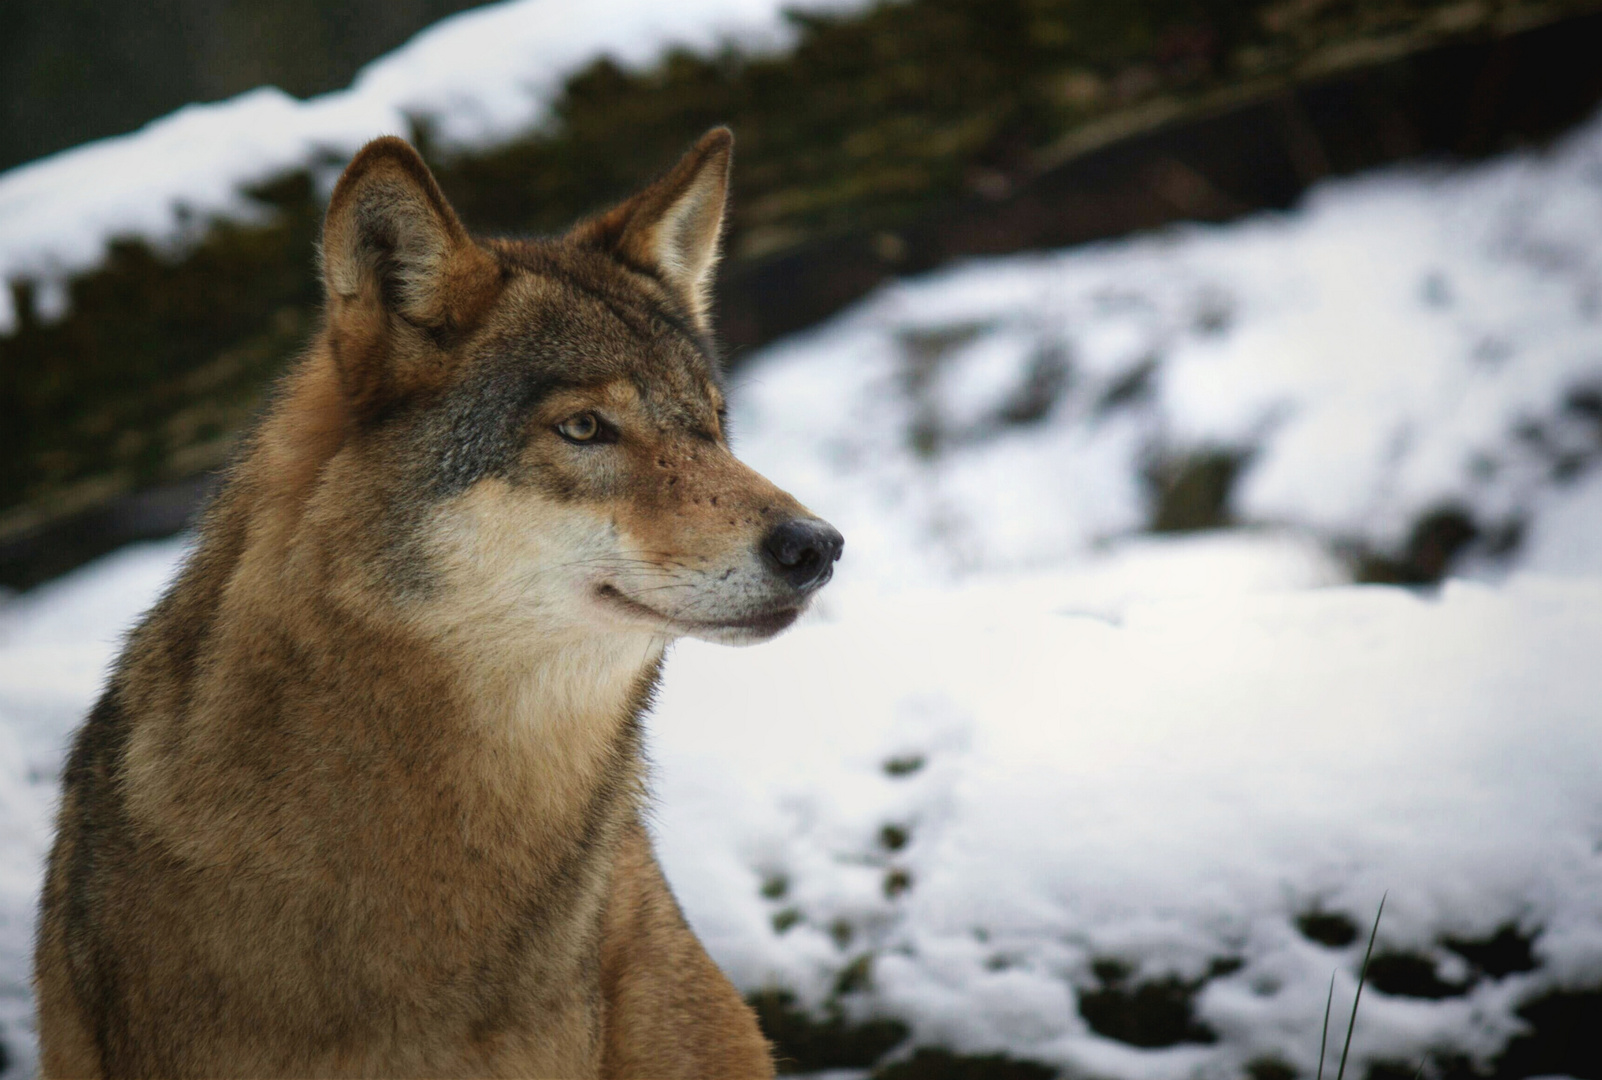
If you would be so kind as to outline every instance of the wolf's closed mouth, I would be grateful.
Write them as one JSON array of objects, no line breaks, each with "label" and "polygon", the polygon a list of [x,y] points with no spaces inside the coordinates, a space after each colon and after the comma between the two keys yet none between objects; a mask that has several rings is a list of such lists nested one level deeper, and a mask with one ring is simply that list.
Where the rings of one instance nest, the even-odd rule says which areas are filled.
[{"label": "wolf's closed mouth", "polygon": [[775,634],[790,626],[799,616],[802,608],[793,606],[742,618],[716,621],[670,616],[630,598],[611,584],[602,584],[595,589],[596,596],[615,606],[640,617],[660,620],[665,624],[730,629],[750,629],[766,634]]}]

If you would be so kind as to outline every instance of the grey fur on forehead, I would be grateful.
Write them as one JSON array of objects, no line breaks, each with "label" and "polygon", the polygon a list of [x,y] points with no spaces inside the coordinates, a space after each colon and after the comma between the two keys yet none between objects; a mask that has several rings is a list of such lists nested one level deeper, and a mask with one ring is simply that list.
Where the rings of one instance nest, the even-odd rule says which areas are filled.
[{"label": "grey fur on forehead", "polygon": [[510,286],[503,310],[490,318],[499,325],[488,335],[505,347],[519,349],[548,369],[551,375],[570,385],[595,384],[629,378],[645,396],[657,396],[649,388],[664,386],[697,394],[705,384],[719,385],[721,373],[708,345],[692,328],[642,292],[591,289],[584,280],[541,273],[524,278],[523,291],[516,282]]},{"label": "grey fur on forehead", "polygon": [[715,383],[721,372],[711,337],[698,331],[654,275],[599,251],[550,241],[495,244],[493,250],[511,281],[510,290],[516,290],[519,279],[536,288],[554,288],[565,292],[564,305],[577,312],[598,304],[638,340],[650,342],[674,337],[689,345],[700,356]]}]

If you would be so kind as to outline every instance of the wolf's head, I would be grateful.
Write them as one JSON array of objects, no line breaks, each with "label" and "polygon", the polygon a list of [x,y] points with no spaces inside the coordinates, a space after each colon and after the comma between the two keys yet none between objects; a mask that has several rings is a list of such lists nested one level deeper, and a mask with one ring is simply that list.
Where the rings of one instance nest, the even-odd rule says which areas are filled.
[{"label": "wolf's head", "polygon": [[341,522],[375,581],[431,619],[586,633],[598,628],[666,637],[689,635],[729,644],[761,641],[790,625],[830,575],[844,543],[839,533],[733,456],[726,441],[724,399],[710,336],[708,294],[723,225],[732,137],[720,128],[709,133],[666,175],[631,199],[550,241],[476,241],[467,234],[422,159],[400,139],[380,138],[357,154],[332,192],[322,249],[328,313],[323,340],[342,417],[338,449],[320,470],[315,512]]}]

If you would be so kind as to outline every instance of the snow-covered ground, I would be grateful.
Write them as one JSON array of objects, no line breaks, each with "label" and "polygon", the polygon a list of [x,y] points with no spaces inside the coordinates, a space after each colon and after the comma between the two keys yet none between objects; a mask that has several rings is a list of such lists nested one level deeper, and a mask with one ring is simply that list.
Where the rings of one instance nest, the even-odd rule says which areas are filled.
[{"label": "snow-covered ground", "polygon": [[[1361,944],[1321,945],[1298,930],[1299,918],[1322,911],[1364,927],[1388,892],[1379,950],[1433,961],[1444,997],[1365,994],[1353,1049],[1358,1060],[1415,1063],[1429,1050],[1487,1060],[1514,1034],[1518,1006],[1552,990],[1602,986],[1602,544],[1602,376],[1602,125],[1590,125],[1553,150],[1453,172],[1404,170],[1323,186],[1296,212],[1046,255],[984,261],[890,287],[827,325],[766,350],[738,373],[733,419],[741,453],[843,529],[847,556],[815,615],[780,641],[750,651],[678,645],[651,726],[662,856],[691,920],[742,989],[786,988],[815,1010],[836,1006],[849,1018],[897,1017],[918,1044],[1035,1058],[1105,1078],[1225,1077],[1265,1058],[1310,1071],[1332,972],[1337,1014],[1350,1002]],[[7,1044],[27,1058],[25,975],[32,902],[62,745],[115,651],[117,635],[153,597],[182,551],[177,541],[130,549],[0,608],[0,1021]],[[1469,559],[1464,578],[1427,593],[1352,584],[1341,545],[1395,546],[1425,512],[1458,504],[1484,524],[1524,522],[1524,540],[1510,555]],[[1209,448],[1247,457],[1232,507],[1243,528],[1183,537],[1147,536],[1146,469]],[[1085,1018],[1116,1010],[1121,990],[1194,987],[1191,1040],[1145,1049],[1096,1033]],[[1507,925],[1533,940],[1534,970],[1484,974],[1448,943],[1488,938]]]},{"label": "snow-covered ground", "polygon": [[[1330,974],[1342,1016],[1350,1003],[1362,942],[1332,950],[1301,935],[1296,920],[1314,910],[1343,912],[1363,928],[1388,889],[1378,948],[1440,960],[1446,982],[1469,975],[1440,939],[1487,939],[1508,923],[1538,934],[1536,972],[1477,980],[1464,995],[1435,1000],[1366,995],[1352,1052],[1363,1058],[1417,1064],[1428,1049],[1491,1056],[1516,1028],[1512,1007],[1556,986],[1602,986],[1602,734],[1599,729],[1602,582],[1527,577],[1496,588],[1455,582],[1431,599],[1374,586],[1287,591],[1228,588],[1106,605],[1095,571],[856,604],[748,656],[690,644],[678,649],[653,729],[660,774],[662,855],[696,927],[739,984],[788,986],[819,1006],[851,963],[871,954],[871,989],[848,1002],[848,1015],[886,1014],[911,1022],[918,1042],[976,1052],[1006,1051],[1105,1078],[1239,1077],[1248,1061],[1271,1057],[1312,1075]],[[1120,962],[1133,982],[1203,982],[1195,1013],[1218,1040],[1145,1050],[1094,1034],[1075,1002],[1099,989],[1096,962]],[[1137,555],[1200,575],[1246,553],[1216,541]],[[894,761],[924,764],[899,776]]]},{"label": "snow-covered ground", "polygon": [[[223,102],[187,106],[130,134],[85,144],[0,174],[0,284],[19,276],[37,280],[42,313],[47,316],[65,309],[65,278],[99,263],[109,239],[132,234],[163,245],[182,244],[215,216],[246,220],[262,211],[245,197],[241,189],[286,171],[333,161],[335,170],[369,139],[383,133],[408,134],[412,117],[426,117],[445,146],[491,145],[546,122],[548,107],[568,75],[602,54],[627,67],[651,63],[670,45],[707,50],[729,40],[751,47],[781,47],[791,36],[782,9],[833,10],[861,6],[862,0],[621,0],[506,0],[447,18],[363,69],[349,88],[301,101],[273,87],[260,87]],[[0,333],[9,332],[16,318],[9,289],[0,288]]]}]

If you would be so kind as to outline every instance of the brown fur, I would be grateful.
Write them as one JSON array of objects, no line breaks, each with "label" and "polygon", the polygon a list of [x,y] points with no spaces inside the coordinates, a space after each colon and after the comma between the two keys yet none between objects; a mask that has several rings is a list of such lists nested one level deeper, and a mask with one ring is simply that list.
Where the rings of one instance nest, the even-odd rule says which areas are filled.
[{"label": "brown fur", "polygon": [[[723,434],[718,374],[707,344],[706,289],[723,217],[730,139],[719,129],[641,196],[553,241],[472,241],[418,157],[399,139],[376,140],[352,161],[331,199],[323,247],[328,306],[324,328],[264,419],[204,520],[199,544],[179,579],[136,631],[72,750],[42,904],[36,963],[42,1069],[48,1077],[310,1076],[755,1077],[773,1073],[755,1018],[685,925],[641,826],[644,785],[639,729],[668,640],[685,633],[736,643],[769,637],[793,620],[817,583],[792,588],[761,552],[776,524],[810,518],[792,499],[731,457]],[[571,441],[588,414],[604,420],[603,440]]]}]

